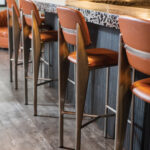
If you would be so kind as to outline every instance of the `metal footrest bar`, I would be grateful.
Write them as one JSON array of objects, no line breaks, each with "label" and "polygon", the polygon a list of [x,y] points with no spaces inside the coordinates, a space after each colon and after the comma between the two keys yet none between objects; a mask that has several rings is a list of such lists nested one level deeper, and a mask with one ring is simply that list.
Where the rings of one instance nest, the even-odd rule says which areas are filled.
[{"label": "metal footrest bar", "polygon": [[[95,118],[99,116],[99,115],[86,114],[83,114],[84,117],[88,117]],[[62,114],[75,115],[77,113],[75,112],[67,111],[63,111]]]},{"label": "metal footrest bar", "polygon": [[[23,62],[23,60],[18,60],[18,62]],[[9,59],[12,61],[14,61],[14,58]]]},{"label": "metal footrest bar", "polygon": [[39,86],[52,82],[53,80],[51,78],[51,80],[43,82],[37,84],[37,86]]},{"label": "metal footrest bar", "polygon": [[41,57],[41,61],[45,64],[51,67],[54,65],[50,64],[42,58]]},{"label": "metal footrest bar", "polygon": [[[19,63],[20,61],[23,65],[23,60],[18,60]],[[14,58],[13,58],[11,59],[10,60],[10,61],[14,61]],[[27,62],[30,63],[32,63],[32,61]]]},{"label": "metal footrest bar", "polygon": [[106,115],[100,115],[93,119],[84,124],[83,124],[81,128],[83,128],[92,123],[101,118],[110,117],[114,117],[116,115],[114,114],[108,114]]},{"label": "metal footrest bar", "polygon": [[[83,128],[88,125],[97,120],[100,118],[110,117],[114,117],[116,115],[114,114],[100,115],[84,114],[83,115],[84,117],[88,117],[95,118],[91,120],[84,124],[83,124],[81,128]],[[60,113],[64,114],[73,115],[77,114],[75,112],[67,111],[63,111]]]},{"label": "metal footrest bar", "polygon": [[[49,80],[58,81],[58,79],[45,78],[38,78],[38,80],[42,80],[49,81]],[[33,77],[29,76],[27,76],[26,79],[33,79]]]},{"label": "metal footrest bar", "polygon": [[74,86],[75,84],[76,83],[72,80],[68,78],[68,82],[72,83]]},{"label": "metal footrest bar", "polygon": [[116,113],[116,110],[111,107],[108,105],[106,105],[107,109],[111,110],[112,112]]},{"label": "metal footrest bar", "polygon": [[[116,110],[111,107],[107,105],[106,106],[107,108],[113,112],[116,113]],[[131,120],[128,119],[127,121],[130,125],[131,124]]]}]

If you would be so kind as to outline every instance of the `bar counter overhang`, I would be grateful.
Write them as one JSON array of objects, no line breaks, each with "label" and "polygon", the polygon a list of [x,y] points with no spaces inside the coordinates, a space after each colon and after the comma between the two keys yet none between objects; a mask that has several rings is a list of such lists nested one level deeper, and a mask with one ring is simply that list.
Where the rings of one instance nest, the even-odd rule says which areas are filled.
[{"label": "bar counter overhang", "polygon": [[112,4],[102,3],[90,1],[86,1],[80,0],[82,1],[70,0],[66,1],[52,0],[33,0],[41,11],[53,13],[57,13],[56,11],[56,7],[61,5],[71,7],[80,11],[84,16],[87,22],[100,25],[107,27],[114,28],[118,29],[118,19],[119,15],[125,15],[140,18],[148,20],[150,20],[150,13],[149,9],[150,7],[150,3],[147,4],[149,5],[135,5],[131,3],[133,5],[128,6],[120,5],[116,5]]},{"label": "bar counter overhang", "polygon": [[[120,33],[118,23],[118,19],[119,15],[127,15],[148,20],[150,19],[150,12],[149,10],[150,6],[125,6],[117,5],[102,3],[97,3],[89,1],[81,1],[69,0],[65,3],[60,0],[33,0],[41,12],[42,11],[46,13],[47,23],[51,25],[55,29],[57,29],[57,13],[56,8],[61,5],[66,6],[77,9],[83,14],[85,18],[88,23],[88,28],[89,26],[92,42],[92,46],[99,47],[108,48],[117,51],[119,50],[119,35]],[[85,110],[88,112],[96,113],[100,114],[104,112],[105,86],[104,81],[106,77],[106,69],[100,69],[102,70],[95,71],[90,74],[90,79],[87,94],[86,106]],[[149,105],[139,100],[137,102],[135,99],[135,124],[134,131],[135,129],[134,138],[134,150],[147,150],[147,147],[150,147],[149,141],[143,139],[149,139],[150,135],[150,132],[148,128],[150,124],[148,117],[150,113],[150,109]],[[118,67],[113,67],[110,71],[109,84],[110,88],[108,89],[109,93],[109,105],[115,109],[116,109],[116,105],[117,73]],[[112,137],[114,136],[115,118],[109,119],[108,130],[109,135]],[[52,63],[54,63],[53,76],[57,76],[57,50],[52,53]],[[67,92],[68,92],[67,99],[69,103],[74,103],[73,89],[74,91],[73,85],[69,85]],[[130,124],[128,124],[125,145],[125,149],[129,149],[129,134]],[[136,79],[140,79],[146,76],[136,71]],[[98,121],[98,124],[101,129],[103,128],[103,119]],[[55,42],[52,46],[53,48],[57,49],[57,45]],[[57,88],[57,83],[53,86]],[[94,82],[96,77],[97,81],[98,82]],[[48,44],[46,47],[48,51]],[[71,75],[72,79],[74,77]]]}]

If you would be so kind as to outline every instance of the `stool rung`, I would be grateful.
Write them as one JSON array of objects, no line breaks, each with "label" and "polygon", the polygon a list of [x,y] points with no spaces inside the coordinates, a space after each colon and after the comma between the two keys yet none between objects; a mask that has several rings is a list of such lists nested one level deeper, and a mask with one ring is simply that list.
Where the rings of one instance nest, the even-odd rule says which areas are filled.
[{"label": "stool rung", "polygon": [[[54,80],[52,81],[57,81],[58,79],[45,78],[38,78],[38,80],[42,80],[49,81]],[[33,79],[33,77],[29,76],[27,76],[26,79]]]},{"label": "stool rung", "polygon": [[[67,111],[63,111],[62,114],[75,115],[76,113],[75,112]],[[83,114],[84,117],[90,117],[95,118],[99,116],[97,115],[87,114]]]},{"label": "stool rung", "polygon": [[41,61],[45,64],[51,67],[54,65],[50,64],[42,58],[41,57]]},{"label": "stool rung", "polygon": [[74,85],[75,85],[75,82],[72,80],[68,78],[68,81]]},{"label": "stool rung", "polygon": [[37,84],[37,86],[40,86],[48,83],[53,81],[52,78],[51,80],[43,82]]},{"label": "stool rung", "polygon": [[115,113],[116,113],[116,110],[111,107],[107,105],[106,104],[106,108],[110,110]]},{"label": "stool rung", "polygon": [[[19,60],[17,61],[23,63],[23,60]],[[10,60],[10,61],[14,61],[14,58],[13,58],[11,59]],[[30,63],[32,63],[32,61],[27,62]]]},{"label": "stool rung", "polygon": [[116,115],[114,114],[108,114],[106,115],[100,115],[93,119],[84,124],[83,124],[81,128],[83,128],[88,125],[101,118],[110,117],[112,117]]},{"label": "stool rung", "polygon": [[131,124],[131,120],[128,119],[127,121],[130,125]]},{"label": "stool rung", "polygon": [[[107,108],[113,112],[116,113],[116,110],[111,107],[107,105],[106,106]],[[131,120],[128,119],[127,121],[130,125],[131,124]]]},{"label": "stool rung", "polygon": [[23,62],[19,63],[16,65],[23,65]]}]

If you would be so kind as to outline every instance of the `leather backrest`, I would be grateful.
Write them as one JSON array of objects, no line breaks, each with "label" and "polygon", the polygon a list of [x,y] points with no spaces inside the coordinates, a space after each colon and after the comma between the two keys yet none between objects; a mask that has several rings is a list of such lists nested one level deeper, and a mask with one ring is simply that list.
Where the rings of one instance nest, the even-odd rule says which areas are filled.
[{"label": "leather backrest", "polygon": [[[76,30],[76,26],[78,22],[81,28],[85,44],[87,47],[91,42],[91,41],[87,25],[83,16],[80,12],[74,9],[66,7],[58,7],[57,10],[58,16],[60,23],[61,27],[64,28],[63,30],[63,34],[65,39],[67,43],[74,45],[76,45],[76,34],[71,31]],[[68,32],[66,29],[69,29]],[[69,32],[70,30],[70,34]]]},{"label": "leather backrest", "polygon": [[[8,9],[9,8],[13,8],[11,7],[13,6],[15,10],[18,17],[20,17],[20,13],[16,2],[15,0],[6,0],[7,4]],[[11,11],[10,13],[12,13]]]},{"label": "leather backrest", "polygon": [[23,13],[25,16],[25,20],[27,24],[27,25],[32,26],[32,22],[31,13],[33,10],[35,13],[36,18],[39,26],[40,26],[42,22],[40,18],[38,10],[35,4],[30,0],[20,0],[20,8],[23,12]]},{"label": "leather backrest", "polygon": [[123,39],[124,43],[130,47],[126,47],[126,51],[128,59],[130,65],[139,71],[144,73],[150,75],[150,68],[149,70],[150,62],[150,56],[149,58],[150,52],[150,21],[143,20],[141,19],[124,16],[120,16],[119,19],[119,23],[120,29]]}]

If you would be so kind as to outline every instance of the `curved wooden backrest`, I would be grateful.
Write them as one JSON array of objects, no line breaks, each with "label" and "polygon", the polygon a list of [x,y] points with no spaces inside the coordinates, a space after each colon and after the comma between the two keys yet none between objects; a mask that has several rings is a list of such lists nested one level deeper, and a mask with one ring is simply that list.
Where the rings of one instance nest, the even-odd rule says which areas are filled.
[{"label": "curved wooden backrest", "polygon": [[[18,17],[20,17],[20,13],[17,5],[15,0],[6,0],[7,4],[7,7],[11,9],[12,7],[13,6],[15,10]],[[12,14],[12,13],[11,12],[11,14]]]},{"label": "curved wooden backrest", "polygon": [[35,4],[30,0],[20,0],[20,9],[22,9],[23,13],[25,16],[25,20],[27,25],[32,26],[32,23],[31,12],[34,11],[35,15],[36,16],[38,25],[40,26],[42,22],[41,18],[40,18],[38,10]]},{"label": "curved wooden backrest", "polygon": [[84,40],[86,46],[88,46],[91,42],[91,41],[87,25],[84,18],[80,12],[74,9],[66,7],[58,7],[57,10],[58,16],[62,30],[63,30],[64,37],[67,43],[74,45],[76,45],[76,27],[77,23],[80,25]]},{"label": "curved wooden backrest", "polygon": [[120,29],[125,45],[127,55],[128,59],[130,65],[139,71],[146,74],[150,75],[150,68],[149,70],[150,62],[150,21],[143,20],[135,18],[124,16],[120,16],[119,19],[119,23]]}]

